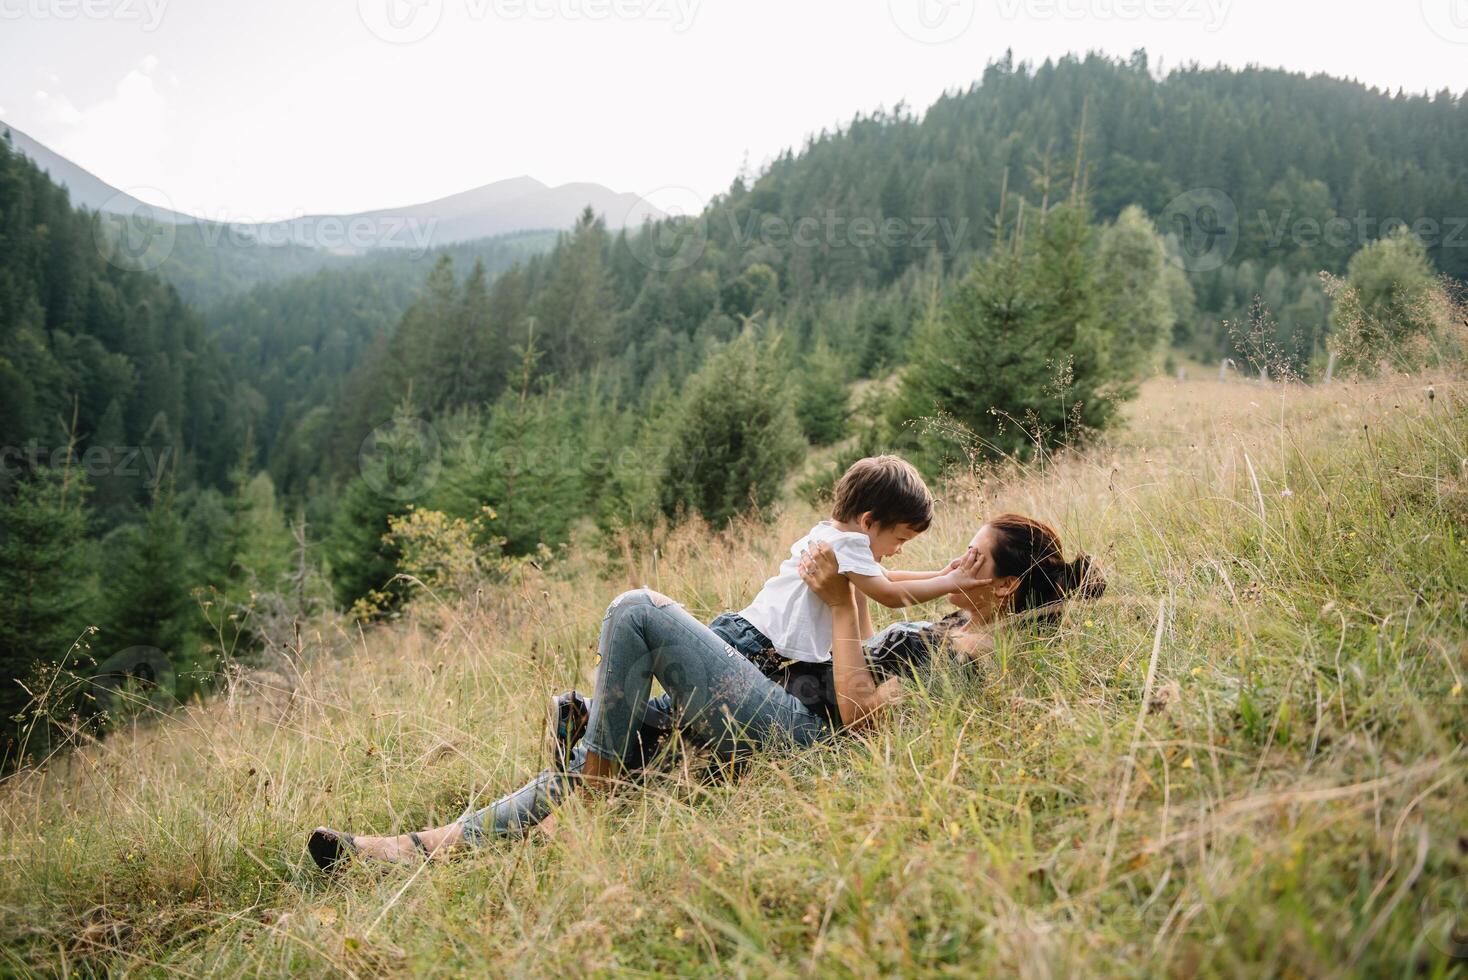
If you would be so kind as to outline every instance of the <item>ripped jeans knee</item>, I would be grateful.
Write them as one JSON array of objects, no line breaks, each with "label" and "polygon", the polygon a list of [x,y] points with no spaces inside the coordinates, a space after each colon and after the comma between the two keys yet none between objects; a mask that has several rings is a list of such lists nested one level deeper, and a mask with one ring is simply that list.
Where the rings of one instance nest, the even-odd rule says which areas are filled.
[{"label": "ripped jeans knee", "polygon": [[618,608],[641,599],[647,604],[657,608],[662,608],[678,604],[675,600],[655,590],[645,586],[640,588],[625,591],[612,600],[606,611],[606,616],[610,616]]}]

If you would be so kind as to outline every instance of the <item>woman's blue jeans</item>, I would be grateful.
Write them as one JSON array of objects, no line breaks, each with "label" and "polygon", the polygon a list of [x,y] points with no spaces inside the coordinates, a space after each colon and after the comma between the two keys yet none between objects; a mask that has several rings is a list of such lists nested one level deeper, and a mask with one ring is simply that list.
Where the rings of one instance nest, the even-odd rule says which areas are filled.
[{"label": "woman's blue jeans", "polygon": [[[543,820],[577,783],[588,750],[634,771],[648,761],[661,743],[660,735],[675,729],[690,743],[707,749],[717,761],[731,761],[753,750],[773,745],[804,746],[829,738],[834,732],[829,722],[765,675],[734,648],[676,604],[645,589],[623,593],[612,602],[603,621],[599,644],[600,657],[587,732],[572,754],[566,772],[546,769],[521,789],[459,819],[466,840],[477,845],[492,837],[519,835]],[[650,700],[652,681],[656,680],[666,693]]]}]

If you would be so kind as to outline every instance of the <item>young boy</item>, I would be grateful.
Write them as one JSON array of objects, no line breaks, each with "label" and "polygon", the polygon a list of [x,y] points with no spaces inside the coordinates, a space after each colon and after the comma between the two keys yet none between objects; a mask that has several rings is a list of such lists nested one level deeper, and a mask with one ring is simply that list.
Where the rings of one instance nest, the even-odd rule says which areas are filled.
[{"label": "young boy", "polygon": [[[829,607],[804,584],[798,572],[801,553],[820,541],[830,544],[841,570],[862,595],[893,609],[930,601],[972,585],[958,569],[956,561],[938,572],[886,572],[878,562],[901,553],[902,546],[927,529],[932,521],[932,495],[915,468],[897,455],[864,458],[851,466],[837,483],[831,519],[819,523],[791,547],[791,553],[749,606],[737,613],[723,613],[709,625],[712,630],[769,675],[787,660],[821,663],[831,661],[832,617]],[[864,628],[870,629],[866,602],[859,605]]]}]

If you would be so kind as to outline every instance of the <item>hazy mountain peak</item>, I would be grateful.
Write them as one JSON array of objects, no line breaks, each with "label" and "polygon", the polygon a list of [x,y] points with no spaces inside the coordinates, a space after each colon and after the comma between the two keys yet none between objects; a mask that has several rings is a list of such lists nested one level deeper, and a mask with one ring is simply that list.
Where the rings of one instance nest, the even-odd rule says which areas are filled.
[{"label": "hazy mountain peak", "polygon": [[[417,247],[442,245],[522,231],[571,228],[586,206],[605,217],[608,227],[636,226],[663,213],[635,194],[620,193],[595,182],[576,182],[553,186],[524,174],[424,202],[342,215],[319,214],[253,226],[269,233],[266,240],[342,251],[344,237],[354,246]],[[96,211],[149,215],[161,221],[194,222],[197,218],[147,204],[109,184],[19,130],[0,121],[0,135],[9,130],[14,147],[46,170],[54,181],[67,187],[73,204]],[[343,225],[353,230],[349,237],[342,232]]]}]

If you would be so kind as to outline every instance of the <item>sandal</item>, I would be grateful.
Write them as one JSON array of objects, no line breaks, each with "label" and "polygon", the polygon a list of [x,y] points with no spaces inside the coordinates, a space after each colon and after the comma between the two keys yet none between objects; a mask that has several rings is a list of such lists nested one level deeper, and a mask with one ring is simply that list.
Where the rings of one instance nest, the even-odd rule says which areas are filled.
[{"label": "sandal", "polygon": [[308,851],[313,860],[322,871],[331,872],[351,856],[355,856],[358,852],[354,836],[349,833],[336,831],[325,827],[318,827],[308,837]]},{"label": "sandal", "polygon": [[563,772],[569,768],[571,752],[584,734],[589,722],[589,701],[574,690],[553,696],[551,700],[550,730],[556,766]]},{"label": "sandal", "polygon": [[[308,838],[308,850],[313,860],[322,871],[330,872],[335,870],[350,857],[358,857],[361,853],[352,834],[318,826]],[[408,836],[425,862],[433,856],[417,832],[409,832]],[[394,861],[388,863],[405,863]]]}]

